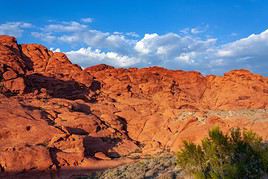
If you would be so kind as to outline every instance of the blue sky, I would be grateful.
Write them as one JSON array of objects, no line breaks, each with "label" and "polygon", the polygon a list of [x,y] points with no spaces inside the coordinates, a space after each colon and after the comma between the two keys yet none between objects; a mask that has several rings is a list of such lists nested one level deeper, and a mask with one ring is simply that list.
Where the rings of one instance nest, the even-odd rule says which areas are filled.
[{"label": "blue sky", "polygon": [[50,0],[39,2],[32,0],[23,1],[17,0],[1,1],[0,12],[0,34],[9,34],[17,37],[19,43],[40,43],[56,51],[65,52],[72,61],[84,67],[100,63],[105,63],[119,67],[141,67],[157,65],[173,69],[198,70],[205,74],[222,74],[229,70],[237,68],[247,68],[254,72],[267,75],[268,59],[268,7],[268,1],[264,0],[165,0],[137,0],[133,1],[121,0],[114,1],[110,0],[94,1],[76,0],[54,1]]}]

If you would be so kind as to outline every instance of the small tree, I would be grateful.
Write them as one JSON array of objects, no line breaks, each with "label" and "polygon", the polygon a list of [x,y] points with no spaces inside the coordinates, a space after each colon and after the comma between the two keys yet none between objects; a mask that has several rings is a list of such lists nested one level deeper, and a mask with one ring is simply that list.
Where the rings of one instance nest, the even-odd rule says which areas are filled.
[{"label": "small tree", "polygon": [[243,132],[238,128],[230,130],[229,135],[224,133],[217,127],[209,131],[209,136],[203,139],[201,145],[197,145],[190,142],[184,142],[184,148],[178,152],[177,157],[177,164],[187,173],[192,175],[196,178],[202,178],[206,179],[215,178],[225,179],[230,178],[259,178],[268,171],[268,146],[264,143],[262,139],[253,132],[244,130]]}]

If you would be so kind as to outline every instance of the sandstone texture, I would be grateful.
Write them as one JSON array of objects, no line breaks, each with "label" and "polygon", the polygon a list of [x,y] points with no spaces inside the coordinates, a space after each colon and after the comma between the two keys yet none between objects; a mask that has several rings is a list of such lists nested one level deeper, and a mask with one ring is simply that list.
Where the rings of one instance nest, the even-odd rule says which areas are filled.
[{"label": "sandstone texture", "polygon": [[159,67],[141,68],[143,69],[131,68],[127,69],[117,68],[102,64],[84,69],[72,63],[65,54],[51,51],[42,45],[34,44],[17,44],[15,37],[1,35],[0,41],[0,174],[53,170],[78,168],[99,169],[114,167],[124,163],[132,162],[134,158],[156,154],[163,151],[175,152],[181,147],[183,140],[190,140],[198,143],[206,135],[208,130],[215,126],[219,126],[224,130],[235,127],[253,130],[267,141],[268,137],[268,78],[250,72],[246,70],[234,70],[226,73],[222,76],[206,75],[193,71],[169,70]]}]

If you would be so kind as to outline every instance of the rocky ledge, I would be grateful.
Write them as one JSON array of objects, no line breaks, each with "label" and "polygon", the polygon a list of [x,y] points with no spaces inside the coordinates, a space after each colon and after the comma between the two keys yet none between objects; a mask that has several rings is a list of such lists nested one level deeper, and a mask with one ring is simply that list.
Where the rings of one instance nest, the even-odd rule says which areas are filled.
[{"label": "rocky ledge", "polygon": [[181,147],[183,139],[198,142],[207,134],[207,130],[216,125],[226,130],[232,127],[238,127],[253,130],[264,138],[268,140],[268,78],[250,72],[246,70],[234,70],[219,76],[210,75],[206,76],[194,71],[169,70],[158,67],[152,67],[139,69],[135,68],[122,69],[106,65],[99,65],[83,69],[77,65],[72,64],[65,54],[51,51],[42,45],[34,44],[17,44],[16,38],[2,35],[0,40],[0,175],[13,174],[18,175],[35,171],[52,171],[78,169],[89,169],[94,170],[114,167],[129,162],[147,155],[152,155],[161,152],[175,152]]}]

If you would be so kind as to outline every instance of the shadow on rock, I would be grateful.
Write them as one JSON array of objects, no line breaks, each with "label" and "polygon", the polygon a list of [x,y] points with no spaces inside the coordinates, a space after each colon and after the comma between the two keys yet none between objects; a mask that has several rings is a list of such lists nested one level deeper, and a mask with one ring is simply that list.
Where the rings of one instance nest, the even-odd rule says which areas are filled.
[{"label": "shadow on rock", "polygon": [[94,156],[94,154],[98,152],[102,152],[111,158],[117,158],[121,156],[116,152],[110,150],[118,145],[122,140],[123,139],[118,138],[102,137],[98,137],[86,136],[83,141],[85,149],[85,156],[87,157]]},{"label": "shadow on rock", "polygon": [[45,89],[47,94],[52,97],[55,98],[60,98],[69,99],[73,100],[78,99],[88,100],[86,96],[87,96],[88,92],[88,88],[84,85],[73,80],[60,80],[53,77],[48,77],[41,74],[31,74],[26,77],[27,86],[28,88],[28,92],[32,92],[36,90],[41,91],[41,89]]}]

